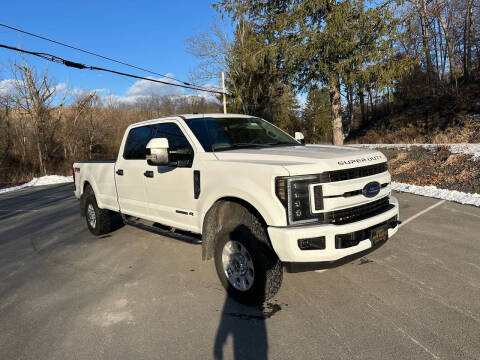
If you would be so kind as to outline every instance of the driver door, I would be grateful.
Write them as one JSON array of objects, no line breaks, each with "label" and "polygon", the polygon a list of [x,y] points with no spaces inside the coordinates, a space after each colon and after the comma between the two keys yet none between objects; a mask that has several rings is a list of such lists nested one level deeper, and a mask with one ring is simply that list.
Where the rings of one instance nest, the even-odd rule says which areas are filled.
[{"label": "driver door", "polygon": [[[184,167],[164,165],[160,166],[154,165],[147,165],[147,171],[153,171],[153,177],[145,179],[145,189],[149,210],[154,217],[162,224],[182,229],[196,231],[197,230],[197,220],[196,201],[194,195],[194,179],[193,170],[194,154],[189,166]],[[169,151],[173,151],[188,148],[194,151],[193,147],[177,122],[173,121],[151,125],[155,127],[155,138],[167,138],[169,145]]]}]

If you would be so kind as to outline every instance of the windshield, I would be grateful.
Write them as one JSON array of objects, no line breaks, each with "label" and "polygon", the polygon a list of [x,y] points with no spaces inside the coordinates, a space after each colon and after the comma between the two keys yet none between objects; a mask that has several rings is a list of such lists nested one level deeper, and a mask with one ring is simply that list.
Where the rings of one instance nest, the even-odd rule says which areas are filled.
[{"label": "windshield", "polygon": [[209,152],[214,151],[222,151],[243,148],[254,148],[278,146],[297,146],[301,144],[287,134],[266,121],[258,118],[195,118],[184,120],[200,142],[205,151]]}]

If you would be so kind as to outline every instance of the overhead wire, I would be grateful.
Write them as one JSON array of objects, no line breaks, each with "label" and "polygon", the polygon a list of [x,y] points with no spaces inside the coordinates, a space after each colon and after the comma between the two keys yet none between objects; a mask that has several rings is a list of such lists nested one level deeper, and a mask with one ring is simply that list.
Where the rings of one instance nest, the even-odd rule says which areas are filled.
[{"label": "overhead wire", "polygon": [[55,63],[59,63],[64,65],[70,67],[82,70],[84,69],[89,70],[94,70],[107,72],[119,75],[152,82],[199,91],[219,94],[223,94],[223,91],[218,91],[211,89],[199,87],[192,85],[178,84],[160,80],[150,78],[118,71],[101,67],[84,65],[80,63],[64,59],[55,55],[47,53],[31,51],[18,48],[2,44],[0,44],[0,48],[3,48],[11,50],[36,56]]},{"label": "overhead wire", "polygon": [[[180,80],[168,75],[159,73],[145,68],[134,65],[109,57],[87,50],[65,43],[55,40],[46,37],[41,35],[35,34],[25,30],[11,26],[6,24],[0,23],[0,26],[12,30],[34,37],[53,43],[59,45],[79,51],[97,57],[139,70],[152,74],[173,80],[188,86],[193,86],[197,88],[203,88],[203,87],[181,80]],[[210,87],[215,89],[217,87]]]}]

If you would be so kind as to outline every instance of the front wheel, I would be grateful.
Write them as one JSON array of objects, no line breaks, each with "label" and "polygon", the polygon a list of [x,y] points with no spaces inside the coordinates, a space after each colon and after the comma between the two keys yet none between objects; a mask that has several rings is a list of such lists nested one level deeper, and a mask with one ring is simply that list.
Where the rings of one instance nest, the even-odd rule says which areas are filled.
[{"label": "front wheel", "polygon": [[264,229],[260,230],[258,226],[249,227],[246,223],[229,230],[225,229],[218,234],[216,238],[214,258],[218,277],[230,296],[241,303],[248,305],[258,305],[271,298],[277,293],[281,285],[283,275],[281,262],[268,244]]}]

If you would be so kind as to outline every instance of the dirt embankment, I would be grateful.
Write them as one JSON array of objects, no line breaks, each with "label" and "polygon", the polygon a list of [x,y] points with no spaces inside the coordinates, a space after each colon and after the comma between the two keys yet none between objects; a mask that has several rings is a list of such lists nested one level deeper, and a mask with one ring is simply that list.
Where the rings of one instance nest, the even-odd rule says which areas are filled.
[{"label": "dirt embankment", "polygon": [[473,160],[472,155],[460,154],[452,154],[448,148],[441,147],[435,150],[430,150],[419,147],[412,147],[407,150],[403,149],[377,149],[387,156],[393,181],[418,185],[423,186],[430,185],[434,185],[439,188],[460,191],[470,193],[480,193],[480,159]]}]

